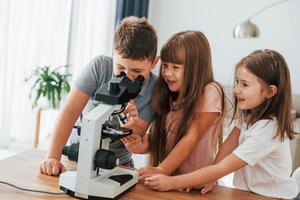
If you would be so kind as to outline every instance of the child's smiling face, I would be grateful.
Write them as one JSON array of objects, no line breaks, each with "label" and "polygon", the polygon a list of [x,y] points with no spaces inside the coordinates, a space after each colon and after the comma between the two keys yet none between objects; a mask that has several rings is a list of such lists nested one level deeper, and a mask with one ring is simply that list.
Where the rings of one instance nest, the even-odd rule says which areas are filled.
[{"label": "child's smiling face", "polygon": [[262,80],[248,70],[246,66],[239,66],[236,72],[236,77],[234,89],[234,93],[236,97],[238,102],[237,105],[239,109],[244,110],[249,110],[257,108],[260,105],[270,96],[270,92],[267,84]]},{"label": "child's smiling face", "polygon": [[183,85],[184,75],[184,65],[182,64],[178,64],[167,62],[161,62],[161,72],[164,79],[167,84],[170,91],[175,92],[179,92]]}]

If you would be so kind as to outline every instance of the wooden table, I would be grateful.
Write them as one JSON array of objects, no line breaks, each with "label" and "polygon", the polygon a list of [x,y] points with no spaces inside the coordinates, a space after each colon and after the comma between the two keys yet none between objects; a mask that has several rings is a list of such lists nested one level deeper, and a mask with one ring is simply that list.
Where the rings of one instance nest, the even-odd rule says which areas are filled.
[{"label": "wooden table", "polygon": [[[53,192],[59,192],[58,177],[54,177],[43,175],[39,173],[39,162],[45,157],[45,151],[39,150],[29,150],[8,158],[0,160],[0,181],[5,181],[21,187],[43,190]],[[158,199],[167,200],[209,200],[207,199],[216,200],[231,200],[235,199],[244,200],[268,200],[273,198],[269,198],[244,191],[220,186],[216,186],[213,191],[205,195],[201,195],[196,192],[187,193],[174,191],[170,192],[158,192],[150,190],[146,187],[138,183],[134,188],[120,198],[122,200],[160,200]],[[73,199],[77,199],[66,195],[62,195],[58,196],[26,192],[12,188],[6,185],[0,184],[0,200],[14,200],[18,199],[27,200],[52,200]],[[75,164],[63,159],[65,166],[70,169]]]}]

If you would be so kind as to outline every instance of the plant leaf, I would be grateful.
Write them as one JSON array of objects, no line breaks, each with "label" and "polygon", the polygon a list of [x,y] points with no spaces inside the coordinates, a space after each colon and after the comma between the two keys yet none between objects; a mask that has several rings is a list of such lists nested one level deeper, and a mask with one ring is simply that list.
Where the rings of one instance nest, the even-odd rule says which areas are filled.
[{"label": "plant leaf", "polygon": [[60,101],[61,101],[63,93],[68,93],[70,90],[70,86],[68,78],[72,76],[70,73],[67,73],[69,65],[64,65],[56,67],[54,70],[51,70],[50,66],[45,65],[47,66],[39,67],[38,67],[32,71],[31,75],[27,78],[25,80],[26,82],[32,80],[33,82],[31,86],[29,97],[31,98],[33,91],[36,91],[35,96],[33,103],[33,107],[37,107],[37,103],[41,96],[45,96],[51,103],[54,108],[58,107]]}]

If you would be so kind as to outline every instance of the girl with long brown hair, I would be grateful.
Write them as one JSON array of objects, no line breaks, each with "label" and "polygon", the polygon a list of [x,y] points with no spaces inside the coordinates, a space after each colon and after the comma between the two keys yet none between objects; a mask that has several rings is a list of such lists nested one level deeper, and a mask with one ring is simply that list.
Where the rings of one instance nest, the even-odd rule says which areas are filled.
[{"label": "girl with long brown hair", "polygon": [[192,187],[195,185],[203,184],[212,185],[207,183],[214,181],[234,171],[234,186],[240,189],[254,192],[262,195],[279,198],[290,199],[295,197],[298,193],[298,189],[294,180],[290,177],[292,166],[289,142],[293,137],[294,134],[291,117],[291,87],[289,70],[285,60],[282,55],[273,50],[257,50],[241,60],[236,66],[234,91],[235,97],[235,110],[234,114],[236,125],[224,143],[223,143],[215,161],[215,164],[181,176],[170,177],[163,175],[157,175],[147,178],[145,182],[150,188],[163,191],[179,188]]},{"label": "girl with long brown hair", "polygon": [[[221,86],[214,80],[213,75],[210,46],[204,34],[198,31],[185,31],[174,34],[163,46],[161,50],[161,66],[158,79],[153,92],[152,103],[155,114],[151,127],[150,133],[142,138],[135,135],[127,137],[123,141],[128,150],[134,153],[142,153],[149,152],[150,157],[149,162],[149,166],[139,170],[141,180],[150,175],[156,173],[161,173],[169,175],[174,174],[184,174],[209,165],[213,164],[217,151],[219,142],[222,142],[221,126],[224,107],[224,95]],[[203,187],[199,184],[196,188]]]}]

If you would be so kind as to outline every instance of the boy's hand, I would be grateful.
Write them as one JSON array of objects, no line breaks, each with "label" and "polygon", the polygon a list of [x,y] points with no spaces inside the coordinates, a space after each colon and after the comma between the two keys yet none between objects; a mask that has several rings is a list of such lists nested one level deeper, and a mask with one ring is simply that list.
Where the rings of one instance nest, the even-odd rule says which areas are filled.
[{"label": "boy's hand", "polygon": [[150,124],[149,122],[142,120],[139,116],[138,110],[134,102],[134,100],[130,100],[124,111],[124,112],[126,115],[128,122],[120,126],[127,128],[132,129],[133,133],[133,134],[137,134],[141,136],[144,136]]},{"label": "boy's hand", "polygon": [[144,130],[141,126],[140,127],[136,121],[129,121],[125,124],[122,124],[121,127],[128,128],[132,130],[133,135],[138,135],[140,136],[145,134]]},{"label": "boy's hand", "polygon": [[146,178],[151,177],[151,175],[156,174],[163,174],[163,170],[159,167],[144,167],[142,168],[141,168],[137,170],[139,175],[138,179],[140,183],[143,183],[144,182]]},{"label": "boy's hand", "polygon": [[129,123],[135,123],[138,119],[139,121],[139,117],[138,110],[135,104],[134,100],[130,100],[127,105],[124,111],[124,113],[125,113]]},{"label": "boy's hand", "polygon": [[174,185],[173,177],[172,176],[168,176],[163,174],[156,174],[146,178],[144,184],[145,185],[149,187],[151,189],[161,191],[167,191],[171,190],[175,188]]},{"label": "boy's hand", "polygon": [[138,154],[146,152],[148,148],[148,144],[147,141],[143,141],[143,139],[140,135],[136,134],[131,134],[133,135],[130,135],[121,139],[121,140],[125,146],[128,151],[132,153]]},{"label": "boy's hand", "polygon": [[55,158],[48,158],[40,163],[40,172],[43,174],[51,176],[56,176],[60,174],[61,173],[66,171],[66,169],[62,163],[58,160]]}]

